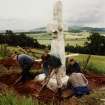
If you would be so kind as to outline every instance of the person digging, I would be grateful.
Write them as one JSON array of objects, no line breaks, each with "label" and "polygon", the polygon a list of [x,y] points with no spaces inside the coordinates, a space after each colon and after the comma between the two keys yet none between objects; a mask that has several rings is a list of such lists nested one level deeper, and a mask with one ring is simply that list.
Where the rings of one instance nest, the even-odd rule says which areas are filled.
[{"label": "person digging", "polygon": [[50,55],[49,53],[49,58],[48,56],[46,60],[48,69],[47,73],[48,71],[47,75],[48,74],[45,79],[42,83],[42,86],[39,90],[38,94],[34,96],[38,97],[41,92],[47,85],[50,79],[53,75],[56,75],[56,77],[58,88],[58,93],[62,93],[61,92],[62,83],[60,78],[59,71],[61,69],[59,69],[62,65],[60,58],[53,55]]},{"label": "person digging", "polygon": [[34,63],[34,59],[32,57],[25,54],[22,54],[18,55],[14,54],[13,56],[13,60],[14,58],[19,64],[21,68],[22,72],[21,73],[21,77],[20,77],[15,81],[14,85],[18,84],[19,83],[25,83],[25,81],[29,80],[33,77],[30,76],[32,76],[30,72],[30,70]]}]

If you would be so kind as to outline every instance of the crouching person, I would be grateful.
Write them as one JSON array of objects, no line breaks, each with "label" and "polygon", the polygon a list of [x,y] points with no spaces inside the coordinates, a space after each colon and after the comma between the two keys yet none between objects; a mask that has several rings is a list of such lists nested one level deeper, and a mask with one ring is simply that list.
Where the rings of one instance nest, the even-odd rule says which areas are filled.
[{"label": "crouching person", "polygon": [[54,76],[56,77],[57,85],[58,88],[61,88],[62,86],[62,84],[60,76],[60,68],[62,65],[60,58],[53,55],[49,55],[49,56],[46,60],[48,69],[46,77],[44,82],[41,84],[43,84],[42,88],[43,87],[46,85],[51,89],[50,85],[48,84],[50,79]]},{"label": "crouching person", "polygon": [[84,95],[88,95],[90,93],[90,89],[88,87],[88,81],[84,75],[85,74],[80,73],[72,72],[70,76],[69,77],[69,81],[67,81],[71,84],[71,88],[73,92],[73,95],[77,97],[80,97]]},{"label": "crouching person", "polygon": [[22,54],[18,55],[14,55],[14,59],[18,62],[21,68],[22,72],[21,73],[21,77],[17,80],[16,80],[15,84],[19,83],[20,82],[24,83],[25,81],[30,79],[31,77],[30,70],[34,63],[34,61],[32,57],[25,54]]}]

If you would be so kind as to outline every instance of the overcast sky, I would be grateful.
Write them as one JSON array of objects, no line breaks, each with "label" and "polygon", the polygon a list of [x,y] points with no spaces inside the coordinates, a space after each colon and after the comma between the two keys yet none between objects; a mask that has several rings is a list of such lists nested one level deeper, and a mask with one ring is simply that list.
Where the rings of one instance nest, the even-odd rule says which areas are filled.
[{"label": "overcast sky", "polygon": [[[0,30],[7,29],[27,29],[29,30],[38,27],[46,26],[51,21],[52,17],[53,4],[55,0],[0,0]],[[86,26],[99,27],[105,27],[105,0],[62,0],[63,2],[63,10],[64,22],[65,24],[74,25]]]}]

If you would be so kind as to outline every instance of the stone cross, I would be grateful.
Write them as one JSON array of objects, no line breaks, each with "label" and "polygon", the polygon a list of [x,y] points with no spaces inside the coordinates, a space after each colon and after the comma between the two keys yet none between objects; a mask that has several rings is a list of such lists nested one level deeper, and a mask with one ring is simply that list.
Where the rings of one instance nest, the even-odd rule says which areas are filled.
[{"label": "stone cross", "polygon": [[51,32],[52,34],[52,39],[53,37],[51,44],[51,54],[56,55],[54,56],[60,57],[60,58],[62,62],[64,68],[65,66],[65,46],[64,42],[63,27],[63,19],[62,10],[63,6],[62,5],[62,1],[60,0],[55,0],[55,2],[53,10],[53,20]]}]

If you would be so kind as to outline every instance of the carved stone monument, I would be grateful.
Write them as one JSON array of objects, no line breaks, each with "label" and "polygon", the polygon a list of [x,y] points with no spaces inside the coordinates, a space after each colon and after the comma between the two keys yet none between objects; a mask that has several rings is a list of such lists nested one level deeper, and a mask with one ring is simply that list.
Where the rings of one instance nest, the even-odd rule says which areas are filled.
[{"label": "carved stone monument", "polygon": [[65,46],[64,42],[63,27],[63,19],[62,10],[63,6],[62,5],[62,1],[60,0],[55,0],[55,2],[53,10],[53,20],[52,27],[51,31],[52,35],[51,50],[51,54],[56,55],[54,56],[60,57],[60,58],[62,62],[63,67],[65,67]]}]

